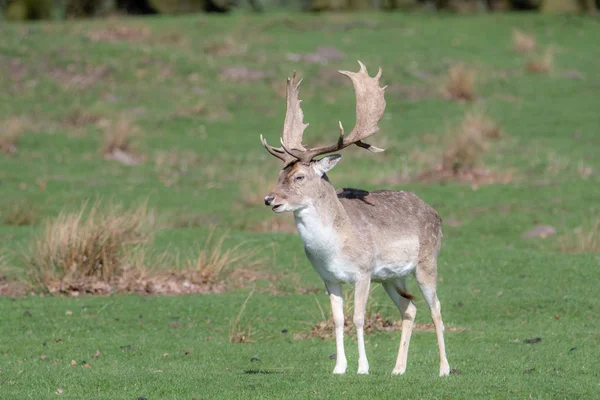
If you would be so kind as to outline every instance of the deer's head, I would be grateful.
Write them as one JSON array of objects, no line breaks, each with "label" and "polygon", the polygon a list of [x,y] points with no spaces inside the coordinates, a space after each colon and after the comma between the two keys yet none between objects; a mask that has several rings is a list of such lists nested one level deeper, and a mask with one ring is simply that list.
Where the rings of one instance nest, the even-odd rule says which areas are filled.
[{"label": "deer's head", "polygon": [[339,124],[340,134],[336,144],[309,149],[302,144],[303,133],[308,124],[303,123],[303,114],[298,96],[301,80],[297,82],[295,72],[287,81],[287,107],[280,148],[269,146],[261,134],[261,142],[268,152],[283,161],[284,166],[280,173],[277,185],[265,198],[265,205],[272,206],[275,212],[295,211],[307,206],[324,191],[329,184],[326,173],[334,167],[342,156],[334,153],[315,161],[318,156],[338,151],[353,144],[373,152],[380,152],[384,150],[362,141],[379,130],[378,123],[383,115],[386,104],[384,97],[384,88],[379,87],[379,79],[381,75],[381,68],[375,77],[370,77],[365,66],[359,60],[360,68],[359,72],[338,71],[342,74],[350,78],[353,83],[356,97],[356,125],[346,137],[341,121]]}]

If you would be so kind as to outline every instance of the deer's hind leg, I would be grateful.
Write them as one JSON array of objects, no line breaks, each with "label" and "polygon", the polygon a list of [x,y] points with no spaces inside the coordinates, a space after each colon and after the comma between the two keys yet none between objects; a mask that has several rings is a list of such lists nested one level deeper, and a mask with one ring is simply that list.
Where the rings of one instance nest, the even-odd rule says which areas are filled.
[{"label": "deer's hind leg", "polygon": [[444,327],[441,315],[441,306],[437,296],[437,257],[429,257],[420,260],[415,274],[416,280],[423,295],[430,309],[432,321],[435,327],[437,339],[440,358],[440,376],[444,376],[449,375],[450,368],[446,356],[444,337]]},{"label": "deer's hind leg", "polygon": [[394,281],[384,282],[383,287],[400,311],[402,319],[402,330],[398,355],[395,367],[392,372],[393,375],[404,374],[406,370],[409,346],[416,313],[416,307],[410,299],[401,295],[400,293],[406,293],[404,278],[399,278]]}]

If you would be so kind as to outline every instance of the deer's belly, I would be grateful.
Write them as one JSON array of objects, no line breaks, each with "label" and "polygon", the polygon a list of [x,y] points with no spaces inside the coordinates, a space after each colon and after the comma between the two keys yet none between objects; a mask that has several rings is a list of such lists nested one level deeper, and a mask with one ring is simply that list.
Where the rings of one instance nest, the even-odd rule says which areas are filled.
[{"label": "deer's belly", "polygon": [[353,283],[357,282],[360,276],[360,272],[357,268],[346,262],[339,260],[341,261],[319,262],[312,262],[312,264],[323,280],[327,282],[348,283]]},{"label": "deer's belly", "polygon": [[397,278],[406,276],[412,273],[415,269],[417,264],[416,260],[408,260],[403,262],[385,263],[377,263],[374,268],[372,272],[371,279],[373,281],[386,281],[391,280]]}]

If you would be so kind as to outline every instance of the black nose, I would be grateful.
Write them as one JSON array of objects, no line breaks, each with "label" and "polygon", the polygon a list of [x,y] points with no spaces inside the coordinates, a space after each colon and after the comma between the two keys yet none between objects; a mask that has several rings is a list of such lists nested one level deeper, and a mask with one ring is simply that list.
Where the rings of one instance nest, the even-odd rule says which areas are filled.
[{"label": "black nose", "polygon": [[270,206],[273,202],[274,200],[274,196],[273,196],[267,195],[269,196],[265,196],[264,201],[264,202],[266,206]]}]

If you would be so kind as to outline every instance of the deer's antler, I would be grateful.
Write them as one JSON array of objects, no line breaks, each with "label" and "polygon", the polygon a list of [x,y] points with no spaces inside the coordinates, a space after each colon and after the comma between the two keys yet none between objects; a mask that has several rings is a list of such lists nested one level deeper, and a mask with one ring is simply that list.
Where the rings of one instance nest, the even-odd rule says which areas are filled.
[{"label": "deer's antler", "polygon": [[295,83],[295,71],[292,79],[288,78],[287,91],[287,107],[283,135],[281,141],[282,147],[276,148],[269,146],[261,135],[261,141],[270,153],[283,160],[285,164],[298,160],[304,163],[308,163],[315,157],[320,155],[338,151],[352,144],[359,146],[373,152],[380,152],[384,150],[363,142],[363,140],[379,131],[378,123],[383,115],[386,104],[384,97],[384,91],[386,87],[379,87],[379,79],[382,72],[381,67],[375,77],[370,77],[366,68],[359,60],[360,69],[358,72],[340,71],[340,73],[349,77],[353,83],[356,97],[356,125],[348,135],[344,137],[344,130],[340,120],[340,134],[337,143],[327,146],[312,148],[305,148],[302,144],[303,131],[309,125],[303,123],[303,114],[298,97],[298,89],[301,82]]},{"label": "deer's antler", "polygon": [[286,113],[281,141],[283,147],[276,148],[268,145],[265,139],[261,136],[261,141],[264,147],[273,155],[281,159],[286,165],[299,159],[283,149],[285,148],[300,152],[305,152],[306,150],[302,144],[303,133],[308,124],[303,123],[303,112],[300,106],[301,100],[299,100],[299,89],[302,79],[296,82],[296,71],[294,71],[291,78],[287,78],[286,99],[287,97]]}]

